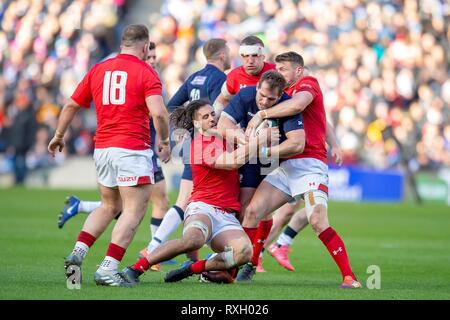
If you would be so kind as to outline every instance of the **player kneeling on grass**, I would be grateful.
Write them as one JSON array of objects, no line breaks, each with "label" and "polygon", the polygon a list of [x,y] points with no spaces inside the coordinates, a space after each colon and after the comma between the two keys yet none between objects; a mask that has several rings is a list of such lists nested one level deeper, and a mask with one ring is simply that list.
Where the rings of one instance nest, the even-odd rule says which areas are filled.
[{"label": "player kneeling on grass", "polygon": [[171,122],[178,128],[190,129],[194,127],[196,131],[191,147],[191,164],[193,176],[193,191],[186,211],[182,238],[169,241],[154,250],[145,258],[140,259],[136,264],[123,270],[122,274],[129,281],[137,284],[139,276],[148,270],[150,266],[175,257],[180,254],[199,249],[206,243],[218,254],[207,260],[201,260],[188,264],[181,268],[168,272],[165,277],[165,282],[172,282],[179,281],[195,274],[200,274],[205,271],[218,270],[229,270],[244,264],[250,260],[252,255],[252,244],[235,215],[240,212],[239,191],[239,177],[237,169],[244,164],[250,156],[256,155],[257,147],[257,136],[253,134],[246,143],[236,148],[228,146],[224,138],[218,135],[216,128],[215,112],[207,100],[198,100],[190,103],[185,107],[176,109],[171,116]]}]

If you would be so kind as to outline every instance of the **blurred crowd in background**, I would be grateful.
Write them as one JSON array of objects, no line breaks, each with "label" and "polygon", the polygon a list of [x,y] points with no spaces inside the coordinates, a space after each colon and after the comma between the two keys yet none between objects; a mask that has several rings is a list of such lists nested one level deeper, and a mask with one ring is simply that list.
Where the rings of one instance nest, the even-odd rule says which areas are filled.
[{"label": "blurred crowd in background", "polygon": [[47,151],[47,145],[56,128],[57,118],[65,101],[69,98],[77,84],[91,66],[116,49],[120,41],[121,21],[125,13],[124,0],[100,0],[96,1],[82,0],[69,1],[65,0],[18,0],[0,2],[0,167],[0,173],[14,171],[17,184],[23,183],[28,170],[52,165],[63,162],[68,154],[86,155],[92,152],[93,144],[92,140],[96,125],[95,111],[84,112],[77,115],[67,136],[67,149],[54,159],[50,158]]},{"label": "blurred crowd in background", "polygon": [[[450,4],[445,0],[386,0],[374,1],[352,0],[164,0],[160,12],[152,12],[146,22],[151,29],[151,40],[157,43],[158,66],[165,88],[166,99],[171,97],[189,74],[202,67],[205,62],[201,52],[202,43],[213,37],[225,38],[230,44],[233,68],[240,65],[239,42],[246,35],[257,34],[267,46],[269,62],[277,54],[292,50],[302,55],[313,76],[317,77],[322,88],[328,118],[333,125],[344,154],[344,163],[361,165],[382,169],[398,167],[403,157],[411,170],[450,168]],[[49,161],[45,152],[47,141],[52,135],[61,106],[90,66],[117,49],[126,8],[126,1],[102,0],[66,1],[20,0],[1,2],[0,7],[0,172],[10,170],[18,154],[22,154],[26,165],[31,169]],[[95,131],[95,113],[91,110],[79,115],[70,130],[67,151],[55,161],[63,161],[67,154],[84,155],[93,152],[92,138]]]}]

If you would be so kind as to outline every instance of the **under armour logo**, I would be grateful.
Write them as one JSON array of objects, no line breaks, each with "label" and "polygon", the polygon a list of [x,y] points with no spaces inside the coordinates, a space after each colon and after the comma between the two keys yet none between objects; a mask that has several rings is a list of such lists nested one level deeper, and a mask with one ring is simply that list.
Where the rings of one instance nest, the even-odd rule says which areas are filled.
[{"label": "under armour logo", "polygon": [[338,253],[343,251],[342,248],[343,247],[339,247],[338,249],[333,251],[333,255],[335,255],[335,257]]}]

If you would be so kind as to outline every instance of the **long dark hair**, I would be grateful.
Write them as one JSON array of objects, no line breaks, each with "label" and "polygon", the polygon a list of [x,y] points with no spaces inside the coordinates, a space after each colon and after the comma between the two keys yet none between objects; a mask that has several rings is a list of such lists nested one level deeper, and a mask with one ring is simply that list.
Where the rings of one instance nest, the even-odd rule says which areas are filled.
[{"label": "long dark hair", "polygon": [[186,107],[182,106],[177,108],[171,113],[170,118],[170,122],[174,127],[189,130],[194,127],[193,122],[196,112],[202,107],[211,103],[205,99],[198,99],[200,100],[195,100],[188,103]]}]

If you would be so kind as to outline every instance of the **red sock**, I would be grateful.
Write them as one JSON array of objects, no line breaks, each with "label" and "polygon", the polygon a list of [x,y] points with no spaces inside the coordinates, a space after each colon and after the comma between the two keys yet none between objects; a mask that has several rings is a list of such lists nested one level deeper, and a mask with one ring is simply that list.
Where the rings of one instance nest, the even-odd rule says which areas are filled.
[{"label": "red sock", "polygon": [[191,270],[196,274],[199,274],[205,271],[206,260],[200,260],[194,263],[190,266]]},{"label": "red sock", "polygon": [[87,232],[83,231],[82,230],[78,236],[77,241],[82,242],[85,244],[89,247],[91,247],[94,243],[96,240],[96,238],[94,236]]},{"label": "red sock", "polygon": [[126,249],[119,246],[111,242],[109,245],[106,255],[107,256],[111,257],[119,261],[119,263],[122,259],[126,251]]},{"label": "red sock", "polygon": [[250,240],[251,243],[255,242],[254,241],[255,235],[256,237],[257,228],[251,228],[243,227],[243,228],[245,232],[248,236]]},{"label": "red sock", "polygon": [[150,265],[148,261],[144,256],[143,258],[139,259],[131,268],[138,271],[142,272],[142,273],[147,271],[150,267]]},{"label": "red sock", "polygon": [[273,224],[273,219],[269,219],[271,220],[261,221],[258,225],[258,226],[256,234],[254,238],[253,245],[253,254],[251,262],[255,266],[257,265],[259,257],[264,246],[264,243],[268,236],[270,232],[271,228]]},{"label": "red sock", "polygon": [[333,228],[329,227],[321,233],[320,233],[319,237],[320,239],[326,247],[333,258],[335,262],[338,266],[341,272],[343,278],[349,275],[356,279],[351,269],[345,246],[342,240]]}]

